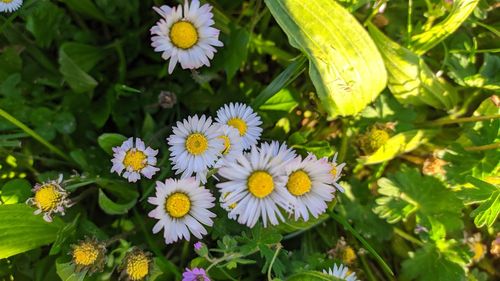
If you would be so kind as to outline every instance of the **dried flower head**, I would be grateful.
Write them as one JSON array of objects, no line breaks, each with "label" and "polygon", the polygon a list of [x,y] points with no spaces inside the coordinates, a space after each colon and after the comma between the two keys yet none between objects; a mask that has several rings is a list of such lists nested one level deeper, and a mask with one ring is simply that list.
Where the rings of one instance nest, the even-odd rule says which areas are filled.
[{"label": "dried flower head", "polygon": [[130,281],[137,281],[146,279],[151,272],[153,263],[152,262],[151,255],[149,252],[145,252],[138,248],[133,247],[132,250],[127,253],[120,267],[121,271],[120,279],[124,279]]},{"label": "dried flower head", "polygon": [[76,268],[75,271],[78,272],[85,270],[87,270],[91,273],[95,272],[102,271],[106,258],[106,248],[104,243],[100,242],[94,238],[89,238],[87,237],[83,240],[81,240],[76,244],[71,245],[72,251],[69,253],[72,257],[72,261]]},{"label": "dried flower head", "polygon": [[175,93],[168,91],[161,91],[159,95],[158,96],[158,102],[159,106],[165,109],[168,109],[173,107],[177,102],[177,98],[175,94]]},{"label": "dried flower head", "polygon": [[53,180],[39,184],[37,183],[32,190],[35,196],[30,198],[25,202],[36,207],[38,209],[33,213],[37,215],[41,213],[44,213],[43,217],[45,221],[50,222],[52,221],[52,214],[55,213],[65,214],[65,208],[72,206],[71,202],[68,198],[68,192],[61,187],[62,178],[62,174],[57,181]]}]

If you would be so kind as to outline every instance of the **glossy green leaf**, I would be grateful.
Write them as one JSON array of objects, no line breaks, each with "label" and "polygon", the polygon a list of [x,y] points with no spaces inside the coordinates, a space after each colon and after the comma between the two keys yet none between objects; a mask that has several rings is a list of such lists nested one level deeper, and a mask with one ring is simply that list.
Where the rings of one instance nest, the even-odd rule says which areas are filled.
[{"label": "glossy green leaf", "polygon": [[265,2],[278,23],[288,36],[291,45],[302,51],[309,59],[309,74],[324,108],[330,118],[340,115],[353,115],[359,112],[375,99],[386,86],[387,77],[382,58],[375,45],[366,31],[351,14],[335,1],[325,0],[312,1],[294,0],[266,0]]},{"label": "glossy green leaf", "polygon": [[87,270],[84,270],[80,272],[75,272],[76,269],[74,265],[71,261],[65,262],[60,257],[58,260],[57,258],[55,265],[57,274],[61,279],[63,281],[84,281],[87,274]]},{"label": "glossy green leaf", "polygon": [[242,65],[246,60],[247,56],[250,37],[250,33],[244,28],[240,28],[238,29],[232,30],[227,40],[223,49],[224,65],[224,69],[226,72],[227,78],[230,82]]},{"label": "glossy green leaf", "polygon": [[270,110],[290,112],[299,104],[296,98],[293,93],[289,89],[283,88],[268,100],[264,104],[259,107],[259,109],[264,110]]},{"label": "glossy green leaf", "polygon": [[73,58],[68,55],[62,47],[59,51],[59,65],[60,63],[59,71],[63,76],[65,80],[73,90],[77,93],[82,93],[90,91],[94,89],[98,84],[96,80],[82,69],[81,66],[76,63]]},{"label": "glossy green leaf", "polygon": [[101,148],[107,153],[111,155],[112,155],[113,151],[112,150],[113,147],[120,146],[127,138],[124,136],[119,134],[111,133],[105,133],[98,137],[98,143]]},{"label": "glossy green leaf", "polygon": [[368,156],[361,159],[362,163],[366,165],[375,164],[390,160],[401,154],[406,153],[415,149],[421,144],[426,142],[434,136],[436,132],[432,130],[412,130],[410,131],[402,132],[388,139],[386,143],[372,154]]},{"label": "glossy green leaf", "polygon": [[416,214],[417,223],[425,227],[430,230],[434,227],[439,227],[444,226],[447,231],[454,231],[462,228],[461,211],[463,205],[454,192],[443,185],[443,183],[436,178],[428,176],[422,176],[419,171],[413,169],[403,168],[400,171],[386,178],[382,178],[378,180],[379,192],[381,196],[375,200],[378,205],[373,211],[390,223],[395,223],[402,220],[406,220],[411,215]]},{"label": "glossy green leaf", "polygon": [[126,214],[135,204],[137,200],[138,199],[133,199],[127,202],[123,202],[118,203],[113,201],[101,190],[99,190],[98,204],[104,212],[111,215],[115,215]]},{"label": "glossy green leaf", "polygon": [[3,185],[1,189],[1,199],[3,204],[7,204],[24,203],[32,194],[31,190],[32,188],[31,184],[25,179],[12,179]]},{"label": "glossy green leaf", "polygon": [[448,16],[441,22],[435,25],[430,29],[422,33],[411,36],[410,49],[418,55],[423,54],[435,46],[458,29],[463,22],[464,22],[477,6],[480,0],[455,0]]},{"label": "glossy green leaf", "polygon": [[33,215],[34,209],[25,204],[12,204],[10,205],[0,205],[0,259],[5,258],[52,243],[56,238],[58,231],[65,225],[60,219],[54,218],[53,222],[49,223],[43,220],[42,215]]},{"label": "glossy green leaf", "polygon": [[492,227],[496,221],[500,213],[500,187],[494,185],[470,176],[466,179],[474,186],[470,187],[465,187],[458,192],[458,196],[462,198],[465,204],[480,204],[477,208],[471,212],[470,216],[474,218],[475,225],[479,228],[485,226]]},{"label": "glossy green leaf", "polygon": [[73,60],[75,64],[79,66],[83,71],[87,72],[91,70],[97,63],[105,57],[105,51],[101,48],[90,45],[79,43],[67,42],[62,44],[60,48]]},{"label": "glossy green leaf", "polygon": [[393,41],[386,36],[373,25],[369,23],[368,28],[383,57],[386,68],[388,72],[388,86],[391,92],[402,104],[415,105],[422,105],[426,104],[439,109],[452,109],[459,101],[459,97],[455,89],[444,80],[437,77],[421,58],[416,54]]}]

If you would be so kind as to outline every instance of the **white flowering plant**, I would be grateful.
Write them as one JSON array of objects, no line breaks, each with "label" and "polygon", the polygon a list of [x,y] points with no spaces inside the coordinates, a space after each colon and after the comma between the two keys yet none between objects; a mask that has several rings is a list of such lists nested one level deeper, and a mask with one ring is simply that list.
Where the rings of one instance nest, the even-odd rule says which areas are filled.
[{"label": "white flowering plant", "polygon": [[0,280],[158,280],[206,281],[229,280],[306,281],[337,280],[493,281],[499,279],[500,238],[499,133],[500,123],[500,59],[498,55],[498,3],[493,0],[390,1],[382,0],[75,0],[0,0]]}]

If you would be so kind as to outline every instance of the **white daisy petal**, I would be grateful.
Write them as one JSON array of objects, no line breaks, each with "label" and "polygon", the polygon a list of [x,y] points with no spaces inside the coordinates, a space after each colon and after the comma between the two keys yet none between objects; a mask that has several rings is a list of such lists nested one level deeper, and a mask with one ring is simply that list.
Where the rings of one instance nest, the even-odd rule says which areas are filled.
[{"label": "white daisy petal", "polygon": [[10,1],[0,1],[0,12],[13,12],[17,10],[22,6],[23,2],[23,0],[14,0]]},{"label": "white daisy petal", "polygon": [[327,270],[323,270],[323,273],[328,274],[341,280],[348,281],[358,281],[356,274],[355,272],[349,273],[348,267],[347,267],[342,264],[338,265],[334,263],[334,267]]},{"label": "white daisy petal", "polygon": [[346,164],[347,163],[342,163],[338,164],[337,161],[337,152],[333,157],[333,158],[330,162],[327,157],[320,159],[320,161],[331,164],[330,165],[330,179],[329,183],[339,190],[339,191],[344,192],[344,188],[338,183],[339,180],[342,175],[342,171]]},{"label": "white daisy petal", "polygon": [[196,115],[183,120],[183,122],[177,122],[176,127],[173,127],[173,134],[167,139],[171,156],[170,160],[172,161],[174,170],[178,173],[182,173],[182,178],[188,178],[195,174],[197,180],[205,183],[208,170],[213,167],[217,160],[222,154],[224,147],[224,142],[219,133],[219,126],[212,123],[212,119],[203,115],[200,118]]},{"label": "white daisy petal", "polygon": [[167,6],[152,7],[162,18],[150,30],[151,34],[152,46],[156,52],[162,52],[162,58],[166,60],[170,59],[168,71],[171,74],[178,62],[183,69],[196,69],[204,65],[210,66],[209,60],[213,58],[213,54],[217,51],[211,46],[216,46],[220,47],[224,44],[218,39],[220,31],[212,27],[214,23],[210,5],[206,4],[200,7],[199,0],[193,0],[190,6],[187,0],[184,5],[171,8]]},{"label": "white daisy petal", "polygon": [[191,233],[200,240],[207,232],[204,225],[212,227],[215,214],[207,209],[214,206],[215,199],[208,189],[199,186],[199,182],[195,178],[179,179],[168,179],[164,182],[156,182],[156,197],[148,197],[148,203],[158,206],[147,215],[150,217],[159,220],[152,229],[153,233],[157,233],[163,228],[166,245],[182,239],[189,240]]},{"label": "white daisy petal", "polygon": [[141,174],[145,176],[146,178],[151,179],[154,174],[160,169],[155,166],[157,161],[155,156],[158,152],[158,151],[146,146],[140,138],[135,138],[135,146],[134,143],[134,138],[130,138],[123,142],[121,146],[117,147],[113,147],[113,152],[114,152],[112,161],[113,165],[111,169],[111,173],[115,172],[125,178],[130,182],[135,182],[141,178]]},{"label": "white daisy petal", "polygon": [[247,149],[256,144],[260,138],[262,132],[262,128],[258,127],[262,124],[260,117],[254,112],[252,108],[244,104],[240,103],[231,103],[225,105],[217,111],[217,116],[216,120],[218,123],[228,125],[234,127],[239,131],[242,141],[243,149]]},{"label": "white daisy petal", "polygon": [[229,212],[229,218],[237,220],[240,223],[252,227],[261,219],[264,226],[266,227],[268,223],[275,225],[284,219],[282,212],[282,208],[289,213],[296,200],[285,188],[286,181],[282,179],[286,178],[285,169],[275,169],[271,160],[273,151],[267,147],[258,148],[253,146],[250,152],[241,154],[237,157],[235,162],[223,165],[219,170],[219,175],[227,181],[217,184],[217,186],[223,195],[220,199],[222,207]]}]

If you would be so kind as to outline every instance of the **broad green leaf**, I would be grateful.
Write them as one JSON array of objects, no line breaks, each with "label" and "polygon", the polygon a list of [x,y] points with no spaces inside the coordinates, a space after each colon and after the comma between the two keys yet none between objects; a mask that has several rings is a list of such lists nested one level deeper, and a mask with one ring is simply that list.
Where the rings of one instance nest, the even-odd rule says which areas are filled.
[{"label": "broad green leaf", "polygon": [[417,105],[422,105],[426,104],[439,109],[452,109],[459,101],[459,97],[455,89],[444,80],[437,77],[421,58],[416,54],[393,41],[376,28],[372,23],[367,26],[374,41],[382,55],[388,74],[388,86],[391,92],[402,104]]},{"label": "broad green leaf", "polygon": [[465,21],[475,8],[480,1],[481,0],[455,0],[448,16],[441,22],[435,25],[430,29],[422,33],[411,36],[410,49],[418,55],[423,54],[438,44],[460,27],[461,24]]},{"label": "broad green leaf", "polygon": [[309,74],[324,108],[330,118],[340,115],[344,116],[358,113],[377,97],[386,85],[387,77],[382,58],[375,45],[366,31],[351,14],[335,1],[325,0],[310,1],[296,0],[266,0],[265,2],[278,23],[288,36],[291,45],[302,51],[309,58]]},{"label": "broad green leaf", "polygon": [[293,145],[293,147],[298,149],[302,149],[307,153],[311,153],[315,154],[318,158],[327,157],[331,157],[334,153],[335,152],[328,141],[311,141],[304,144],[299,144]]},{"label": "broad green leaf", "polygon": [[21,72],[22,66],[22,61],[21,57],[15,47],[5,47],[2,51],[0,58],[0,65],[3,67],[0,67],[0,85],[8,77],[17,72]]},{"label": "broad green leaf", "polygon": [[58,275],[61,279],[63,281],[84,281],[87,274],[87,270],[84,270],[80,272],[75,272],[75,268],[74,263],[73,265],[71,261],[65,262],[64,262],[62,258],[58,258],[55,263],[56,271]]},{"label": "broad green leaf", "polygon": [[93,2],[92,0],[63,0],[64,3],[71,9],[78,13],[80,13],[90,18],[92,18],[100,21],[104,23],[108,23],[110,22],[101,11],[96,6]]},{"label": "broad green leaf", "polygon": [[329,218],[328,214],[322,214],[318,218],[310,217],[311,218],[307,221],[303,221],[301,218],[299,221],[294,221],[293,218],[287,220],[279,224],[276,228],[278,230],[282,233],[291,233],[295,232],[300,233],[306,230],[313,228],[327,220]]},{"label": "broad green leaf", "polygon": [[90,71],[98,62],[104,58],[106,54],[105,51],[101,48],[90,45],[79,43],[70,42],[66,42],[61,45],[60,49],[64,51],[74,62],[77,65],[85,72]]},{"label": "broad green leaf", "polygon": [[98,204],[104,212],[111,215],[115,215],[126,214],[135,204],[136,203],[137,199],[132,199],[131,201],[118,203],[113,201],[101,190],[99,190]]},{"label": "broad green leaf", "polygon": [[242,28],[239,28],[231,31],[223,49],[224,67],[225,72],[226,70],[227,79],[230,81],[246,60],[247,56],[250,37],[250,33],[246,29]]},{"label": "broad green leaf", "polygon": [[29,14],[26,20],[26,29],[32,33],[38,45],[45,47],[51,46],[52,41],[65,32],[60,28],[68,27],[69,23],[69,18],[65,11],[49,1],[50,0],[39,0],[36,5],[34,11]]},{"label": "broad green leaf", "polygon": [[297,106],[298,106],[298,102],[296,98],[293,93],[289,89],[283,88],[258,108],[261,110],[270,110],[290,112]]},{"label": "broad green leaf", "polygon": [[32,187],[30,183],[25,179],[12,179],[3,185],[0,192],[3,205],[4,204],[10,204],[23,203],[30,197],[32,193],[31,191]]},{"label": "broad green leaf", "polygon": [[82,69],[81,66],[76,63],[72,57],[71,57],[61,48],[59,51],[59,63],[60,65],[59,70],[62,75],[71,88],[77,93],[82,93],[90,91],[94,89],[98,84],[96,80]]},{"label": "broad green leaf", "polygon": [[423,176],[416,170],[403,167],[401,170],[387,178],[381,178],[378,182],[379,187],[378,191],[381,197],[377,198],[376,203],[380,206],[374,207],[374,212],[391,223],[395,223],[399,221],[408,219],[411,215],[415,214],[417,219],[417,223],[429,229],[444,226],[446,230],[452,231],[460,229],[464,226],[461,219],[462,203],[453,191],[445,187],[443,183],[436,178],[428,176]]},{"label": "broad green leaf", "polygon": [[388,139],[386,143],[372,154],[368,156],[361,159],[362,163],[366,165],[375,164],[390,160],[399,155],[413,150],[423,143],[427,142],[429,140],[435,135],[435,131],[431,130],[412,130],[410,131],[402,132]]},{"label": "broad green leaf", "polygon": [[6,258],[21,253],[52,243],[56,238],[58,231],[65,225],[60,219],[54,218],[53,222],[49,223],[43,220],[42,215],[33,215],[34,209],[25,204],[13,204],[9,205],[0,205],[0,259]]},{"label": "broad green leaf", "polygon": [[453,240],[447,241],[438,241],[436,244],[432,243],[426,243],[423,247],[412,254],[410,259],[404,261],[402,265],[402,271],[401,280],[408,280],[427,281],[431,280],[448,281],[466,281],[465,268],[466,264],[470,261],[470,257],[466,249]]},{"label": "broad green leaf", "polygon": [[74,132],[76,128],[76,122],[75,118],[72,113],[65,111],[67,112],[61,112],[56,114],[55,119],[54,117],[53,125],[56,130],[62,134],[70,134]]},{"label": "broad green leaf", "polygon": [[100,136],[99,136],[97,141],[98,141],[99,146],[107,153],[111,155],[113,154],[112,148],[118,146],[120,146],[127,138],[124,136],[119,134],[109,133],[105,133]]},{"label": "broad green leaf", "polygon": [[485,226],[492,227],[500,213],[500,187],[494,185],[469,176],[467,178],[470,183],[473,184],[473,187],[465,187],[458,192],[458,196],[463,199],[465,204],[480,204],[475,210],[471,212],[470,216],[474,218],[474,222],[478,228]]},{"label": "broad green leaf", "polygon": [[316,271],[302,271],[304,272],[297,273],[292,275],[285,279],[287,281],[340,281],[343,279],[339,279],[328,274]]},{"label": "broad green leaf", "polygon": [[297,78],[304,70],[304,65],[307,59],[303,56],[300,56],[287,66],[287,68],[274,79],[255,99],[252,103],[252,108],[258,108],[280,91],[287,86]]}]

